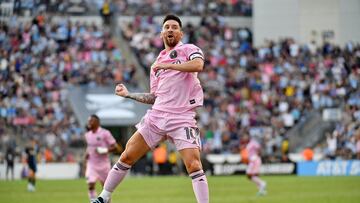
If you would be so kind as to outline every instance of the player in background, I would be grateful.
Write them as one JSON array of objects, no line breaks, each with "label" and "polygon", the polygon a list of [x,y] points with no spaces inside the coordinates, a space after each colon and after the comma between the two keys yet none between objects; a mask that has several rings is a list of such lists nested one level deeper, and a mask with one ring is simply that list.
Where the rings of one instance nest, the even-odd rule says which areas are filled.
[{"label": "player in background", "polygon": [[100,118],[96,115],[91,115],[88,120],[88,124],[87,126],[89,130],[85,135],[87,146],[85,156],[85,164],[86,170],[85,175],[87,180],[88,188],[88,193],[90,201],[94,200],[97,196],[95,188],[95,185],[98,180],[103,187],[108,173],[110,171],[111,165],[108,153],[113,152],[120,152],[120,146],[118,145],[110,132],[100,126]]},{"label": "player in background", "polygon": [[249,163],[246,172],[247,176],[249,180],[255,183],[258,189],[258,195],[266,195],[267,191],[266,190],[266,182],[259,178],[260,168],[262,163],[261,159],[260,154],[261,147],[255,136],[252,136],[248,144],[247,143],[246,149],[248,153],[248,159]]},{"label": "player in background", "polygon": [[197,73],[203,70],[204,62],[204,57],[202,51],[196,46],[192,44],[183,44],[181,40],[183,36],[182,25],[181,21],[176,15],[167,15],[163,21],[162,30],[160,35],[165,45],[165,50],[161,51],[155,62],[151,67],[150,72],[150,93],[130,93],[124,85],[120,84],[116,86],[115,91],[116,95],[148,104],[152,104],[152,109],[148,111],[141,121],[137,126],[137,130],[128,141],[126,147],[119,160],[110,171],[105,183],[103,191],[94,203],[107,203],[112,193],[124,178],[131,167],[135,162],[149,151],[153,149],[163,140],[168,139],[174,143],[182,158],[192,182],[193,190],[198,203],[209,203],[208,183],[200,160],[200,152],[201,146],[199,134],[199,130],[196,125],[195,114],[195,108],[203,105],[203,91],[197,76]]},{"label": "player in background", "polygon": [[8,147],[6,151],[5,157],[6,161],[6,180],[9,180],[9,171],[11,174],[11,180],[14,180],[14,170],[15,156],[15,154],[16,156],[15,151],[13,147]]},{"label": "player in background", "polygon": [[25,148],[26,160],[28,167],[28,183],[27,190],[31,192],[33,192],[36,190],[35,187],[36,179],[37,165],[36,156],[38,152],[38,148],[35,140],[33,138],[30,142],[29,146],[28,146]]}]

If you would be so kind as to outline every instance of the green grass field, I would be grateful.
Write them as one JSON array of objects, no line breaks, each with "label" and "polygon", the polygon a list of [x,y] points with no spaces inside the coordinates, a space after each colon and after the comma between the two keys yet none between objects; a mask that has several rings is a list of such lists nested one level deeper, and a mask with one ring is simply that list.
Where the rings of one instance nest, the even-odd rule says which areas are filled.
[{"label": "green grass field", "polygon": [[[360,203],[360,177],[307,177],[285,176],[267,176],[263,177],[268,183],[268,196],[256,197],[256,189],[254,185],[247,180],[245,176],[226,176],[222,177],[209,177],[210,197],[212,203],[280,203],[284,202],[289,203]],[[129,177],[118,187],[113,196],[113,203],[196,203],[193,193],[190,179],[186,177]],[[87,191],[87,187],[84,179],[78,180],[39,180],[37,183],[37,191],[33,193],[26,192],[26,181],[0,181],[0,203],[73,203],[88,202]],[[100,186],[97,187],[98,191],[100,191]]]}]

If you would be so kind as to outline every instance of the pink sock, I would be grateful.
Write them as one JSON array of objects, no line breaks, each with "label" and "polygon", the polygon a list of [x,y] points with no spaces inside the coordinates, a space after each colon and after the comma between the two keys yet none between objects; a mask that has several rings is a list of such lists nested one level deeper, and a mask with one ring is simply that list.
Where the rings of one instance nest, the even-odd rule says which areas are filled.
[{"label": "pink sock", "polygon": [[104,189],[109,192],[113,192],[115,188],[119,185],[122,180],[123,180],[131,166],[128,165],[119,161],[120,162],[117,162],[109,172],[104,185]]},{"label": "pink sock", "polygon": [[88,197],[89,195],[90,200],[95,199],[97,196],[96,190],[94,188],[93,190],[89,190],[88,193]]},{"label": "pink sock", "polygon": [[209,201],[209,195],[207,179],[203,170],[199,170],[199,171],[194,172],[189,175],[192,179],[192,183],[194,192],[198,203],[208,203]]},{"label": "pink sock", "polygon": [[256,184],[259,189],[263,186],[264,186],[265,182],[261,180],[258,176],[252,176],[251,180]]}]

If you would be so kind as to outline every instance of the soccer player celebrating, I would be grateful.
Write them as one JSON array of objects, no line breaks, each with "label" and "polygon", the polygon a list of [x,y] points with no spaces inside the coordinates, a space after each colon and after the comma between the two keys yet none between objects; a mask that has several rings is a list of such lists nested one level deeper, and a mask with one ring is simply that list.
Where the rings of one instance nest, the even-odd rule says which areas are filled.
[{"label": "soccer player celebrating", "polygon": [[257,194],[260,195],[266,195],[266,182],[260,179],[259,176],[260,169],[262,162],[261,163],[260,152],[261,147],[260,145],[256,139],[253,135],[248,144],[247,143],[246,150],[248,151],[248,155],[249,163],[246,171],[247,177],[248,177],[250,181],[254,182],[257,186],[259,190]]},{"label": "soccer player celebrating", "polygon": [[199,136],[199,131],[196,125],[195,114],[195,108],[203,105],[203,91],[197,76],[197,72],[203,71],[204,61],[204,57],[202,51],[196,46],[192,44],[184,44],[180,41],[183,37],[182,24],[181,20],[175,15],[167,15],[163,21],[161,36],[165,46],[165,50],[161,51],[155,62],[151,67],[150,78],[150,93],[130,93],[123,84],[116,85],[115,94],[119,96],[131,99],[148,104],[152,104],[152,109],[148,111],[139,124],[137,124],[137,130],[129,140],[124,151],[119,160],[110,171],[108,175],[102,192],[98,198],[94,203],[107,203],[112,193],[117,186],[123,179],[133,164],[140,158],[164,139],[168,139],[174,143],[182,158],[190,177],[192,180],[193,190],[198,203],[209,203],[208,183],[200,160],[200,150],[201,146]]},{"label": "soccer player celebrating", "polygon": [[96,115],[91,115],[88,120],[88,126],[89,131],[85,135],[87,146],[85,157],[86,165],[86,170],[85,175],[87,179],[88,189],[88,193],[90,201],[95,200],[97,196],[95,188],[96,181],[99,181],[103,187],[108,173],[110,171],[111,165],[108,154],[110,152],[118,152],[120,148],[113,137],[109,131],[100,127],[100,118]]}]

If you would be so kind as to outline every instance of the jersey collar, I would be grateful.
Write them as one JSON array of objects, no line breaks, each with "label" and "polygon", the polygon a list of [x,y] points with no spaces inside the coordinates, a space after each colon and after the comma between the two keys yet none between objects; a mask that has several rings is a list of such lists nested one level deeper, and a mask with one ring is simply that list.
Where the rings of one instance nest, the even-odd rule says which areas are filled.
[{"label": "jersey collar", "polygon": [[[184,44],[180,41],[179,41],[177,45],[169,50],[169,52],[176,48]],[[169,53],[165,50],[167,49],[165,49],[161,51],[160,54],[161,55],[166,55],[164,54]]]}]

